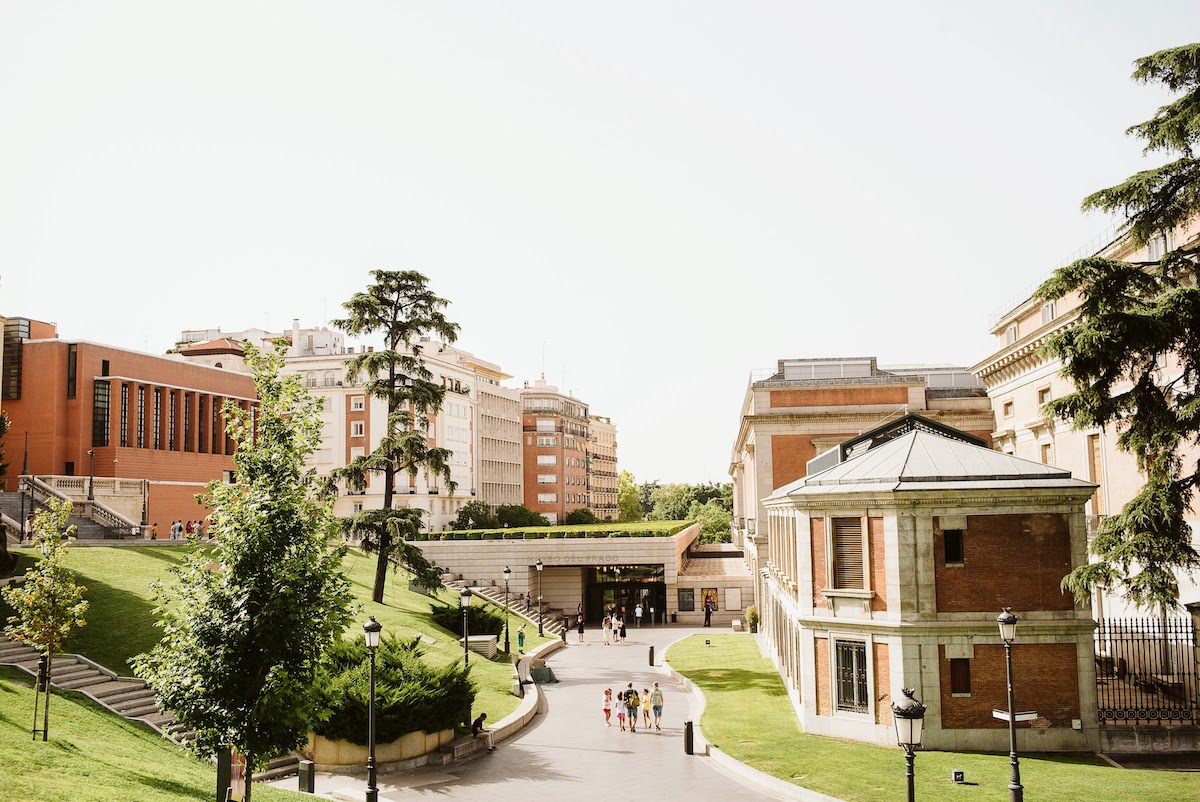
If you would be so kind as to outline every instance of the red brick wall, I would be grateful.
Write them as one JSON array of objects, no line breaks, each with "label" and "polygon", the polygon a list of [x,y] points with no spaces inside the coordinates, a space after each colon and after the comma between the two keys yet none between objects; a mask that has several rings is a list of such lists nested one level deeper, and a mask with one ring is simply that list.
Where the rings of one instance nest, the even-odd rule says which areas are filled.
[{"label": "red brick wall", "polygon": [[782,389],[772,390],[769,395],[771,407],[822,407],[888,404],[903,405],[908,403],[908,387],[903,385],[879,387],[862,386],[801,389]]},{"label": "red brick wall", "polygon": [[890,669],[888,643],[873,642],[874,683],[876,698],[876,724],[890,725],[892,721],[890,683]]},{"label": "red brick wall", "polygon": [[884,520],[880,517],[869,517],[868,522],[868,527],[870,558],[870,585],[875,594],[871,602],[871,611],[887,611],[887,596],[884,535]]},{"label": "red brick wall", "polygon": [[816,607],[826,604],[823,591],[827,585],[824,523],[823,519],[813,517],[810,521],[810,532],[812,576],[813,586],[813,603]]},{"label": "red brick wall", "polygon": [[771,443],[772,477],[773,489],[779,488],[806,475],[806,462],[816,456],[811,435],[772,435],[770,439]]},{"label": "red brick wall", "polygon": [[826,716],[832,715],[831,698],[831,681],[829,647],[828,638],[814,638],[815,650],[816,709],[817,715]]},{"label": "red brick wall", "polygon": [[[1017,710],[1035,710],[1039,715],[1038,723],[1058,727],[1070,727],[1073,719],[1080,719],[1080,707],[1076,645],[1071,643],[1032,644],[1019,642],[1012,648]],[[976,644],[970,664],[971,674],[971,696],[955,697],[950,694],[950,669],[944,646],[939,646],[939,668],[942,726],[946,729],[981,728],[1007,728],[1007,722],[992,717],[992,709],[1007,709],[1007,691],[1005,653],[1002,644]],[[1053,681],[1040,681],[1039,678],[1053,678]]]},{"label": "red brick wall", "polygon": [[1073,596],[1059,590],[1059,582],[1071,569],[1069,528],[1067,517],[1061,514],[969,515],[964,538],[965,566],[948,568],[945,564],[944,539],[940,528],[935,528],[935,580],[938,612],[998,612],[1007,605],[1017,611],[1040,610],[1062,611],[1074,609]]}]

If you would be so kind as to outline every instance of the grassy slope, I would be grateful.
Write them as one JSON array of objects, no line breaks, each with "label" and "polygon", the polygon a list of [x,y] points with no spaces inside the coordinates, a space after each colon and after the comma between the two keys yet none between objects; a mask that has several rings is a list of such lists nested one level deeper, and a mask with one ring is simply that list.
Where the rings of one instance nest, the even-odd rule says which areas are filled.
[{"label": "grassy slope", "polygon": [[[55,692],[50,709],[50,739],[46,742],[30,740],[34,695],[27,675],[10,668],[0,668],[0,798],[14,802],[108,802],[112,800],[137,800],[141,802],[177,802],[182,799],[209,802],[215,793],[215,767],[188,755],[147,728],[111,714],[74,692]],[[252,797],[263,802],[281,802],[298,798],[291,793],[256,784]]]},{"label": "grassy slope", "polygon": [[[151,648],[159,639],[149,587],[154,579],[168,579],[167,569],[181,560],[185,547],[99,547],[73,549],[68,562],[88,590],[86,596],[91,605],[86,617],[89,625],[74,631],[66,650],[80,653],[121,674],[132,674],[128,662],[132,657]],[[370,601],[376,558],[352,549],[344,563],[357,602],[362,606],[347,630],[350,635],[358,634],[368,615],[375,615],[387,632],[409,637],[422,634],[435,642],[425,647],[428,660],[439,665],[463,658],[458,637],[435,625],[429,615],[432,598],[408,591],[406,575],[390,573],[383,606]],[[520,700],[511,695],[511,663],[502,652],[493,663],[472,654],[472,675],[479,687],[476,708],[488,712],[489,720],[498,720],[515,709]],[[458,603],[449,591],[443,591],[438,599],[450,604]],[[535,629],[526,645],[531,648],[539,643]],[[515,624],[511,644],[515,650]]]},{"label": "grassy slope", "polygon": [[[802,734],[778,673],[748,635],[693,636],[671,647],[666,656],[671,665],[701,687],[708,701],[701,723],[705,737],[733,758],[781,779],[852,802],[871,802],[904,798],[905,764],[902,750]],[[1120,798],[1151,802],[1171,802],[1200,796],[1200,780],[1194,774],[1116,769],[1095,756],[1034,754],[1020,757],[1021,780],[1029,795],[1043,802],[1075,802],[1105,794],[1104,789],[1120,789]],[[1009,755],[920,751],[915,761],[917,798],[1003,802],[1008,799]],[[950,780],[952,769],[963,769],[970,784],[956,785]],[[713,644],[705,648],[705,637]]]}]

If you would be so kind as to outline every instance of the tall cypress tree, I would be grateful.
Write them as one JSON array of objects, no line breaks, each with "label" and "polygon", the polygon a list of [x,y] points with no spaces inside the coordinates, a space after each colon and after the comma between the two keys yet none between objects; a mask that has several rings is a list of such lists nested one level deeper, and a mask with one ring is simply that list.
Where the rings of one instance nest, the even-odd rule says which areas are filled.
[{"label": "tall cypress tree", "polygon": [[[347,379],[352,382],[363,376],[366,395],[383,400],[387,406],[386,430],[376,450],[357,459],[334,474],[352,486],[362,487],[370,473],[383,475],[383,510],[392,511],[395,477],[402,472],[413,478],[422,470],[442,477],[449,492],[453,493],[456,484],[451,480],[449,462],[452,451],[428,446],[430,416],[439,413],[446,392],[425,365],[419,337],[431,334],[453,343],[460,327],[446,318],[443,311],[449,302],[428,290],[428,279],[418,271],[371,271],[372,283],[365,291],[356,293],[344,306],[348,317],[331,322],[337,327],[354,336],[381,333],[385,341],[385,348],[357,355],[347,363]],[[351,521],[351,528],[364,533],[363,546],[378,554],[372,600],[382,604],[389,563],[404,562],[403,535],[413,533],[416,525],[409,511],[398,510],[386,520]]]},{"label": "tall cypress tree", "polygon": [[[1161,259],[1133,262],[1092,255],[1059,270],[1038,289],[1036,297],[1049,302],[1077,292],[1081,299],[1079,323],[1056,334],[1045,346],[1045,353],[1062,361],[1062,373],[1074,383],[1074,392],[1047,405],[1047,411],[1079,428],[1116,425],[1119,449],[1136,456],[1146,483],[1118,514],[1105,519],[1090,547],[1094,560],[1074,570],[1062,583],[1082,600],[1097,586],[1117,590],[1138,606],[1175,607],[1175,570],[1193,571],[1200,563],[1186,519],[1200,476],[1200,464],[1183,460],[1183,449],[1200,444],[1200,294],[1195,281],[1199,240],[1194,238],[1165,247]],[[1135,61],[1134,81],[1161,84],[1179,97],[1127,132],[1145,141],[1145,150],[1175,157],[1164,165],[1136,173],[1123,182],[1085,198],[1082,209],[1122,214],[1127,220],[1123,233],[1124,244],[1132,253],[1179,230],[1200,212],[1200,162],[1192,153],[1200,134],[1200,43],[1160,51]]]}]

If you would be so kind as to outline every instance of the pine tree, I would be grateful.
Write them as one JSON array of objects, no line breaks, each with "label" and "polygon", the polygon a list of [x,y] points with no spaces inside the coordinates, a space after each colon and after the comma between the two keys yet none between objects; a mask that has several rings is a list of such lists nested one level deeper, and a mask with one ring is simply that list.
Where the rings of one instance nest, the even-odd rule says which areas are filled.
[{"label": "pine tree", "polygon": [[[1179,243],[1155,261],[1132,262],[1096,256],[1081,259],[1057,271],[1035,294],[1047,303],[1078,292],[1081,302],[1078,323],[1053,336],[1044,352],[1062,361],[1062,373],[1074,383],[1074,392],[1047,405],[1047,411],[1079,428],[1116,425],[1119,449],[1135,456],[1146,478],[1143,488],[1118,514],[1105,519],[1090,547],[1094,560],[1068,574],[1062,584],[1083,601],[1097,586],[1117,590],[1139,606],[1175,607],[1175,570],[1191,571],[1200,565],[1200,557],[1191,544],[1191,529],[1186,520],[1200,476],[1200,464],[1184,463],[1183,448],[1200,444],[1200,292],[1195,285],[1198,239]],[[1147,152],[1160,152],[1177,157],[1160,167],[1139,172],[1120,184],[1091,194],[1082,208],[1124,215],[1123,246],[1134,252],[1189,223],[1200,209],[1200,162],[1192,154],[1200,134],[1200,43],[1156,52],[1135,62],[1134,81],[1161,84],[1180,97],[1126,132],[1144,140]],[[1170,379],[1160,366],[1178,362],[1178,375]]]},{"label": "pine tree", "polygon": [[[371,275],[374,283],[344,304],[348,316],[332,324],[354,336],[383,333],[385,348],[357,355],[347,363],[347,379],[353,382],[365,376],[364,390],[369,396],[383,400],[387,406],[386,432],[374,452],[358,458],[334,474],[354,487],[364,487],[368,473],[383,474],[383,510],[393,511],[394,480],[401,471],[414,478],[421,470],[441,477],[451,495],[455,489],[450,470],[450,450],[428,446],[430,417],[440,411],[446,389],[435,382],[423,359],[420,337],[432,333],[451,343],[457,338],[458,325],[449,321],[442,311],[449,303],[428,290],[428,279],[417,271],[373,271]],[[403,533],[411,528],[411,518],[397,509],[394,522],[366,529],[363,546],[378,554],[372,600],[382,604],[389,564],[403,562]]]}]

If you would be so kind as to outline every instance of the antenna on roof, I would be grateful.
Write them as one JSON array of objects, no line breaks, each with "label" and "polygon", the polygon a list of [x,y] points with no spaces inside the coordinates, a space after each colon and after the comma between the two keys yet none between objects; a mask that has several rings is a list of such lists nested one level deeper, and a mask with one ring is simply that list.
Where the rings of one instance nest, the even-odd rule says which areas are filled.
[{"label": "antenna on roof", "polygon": [[545,352],[546,342],[544,339],[542,345],[541,361],[541,365],[540,378],[544,380],[545,378]]}]

